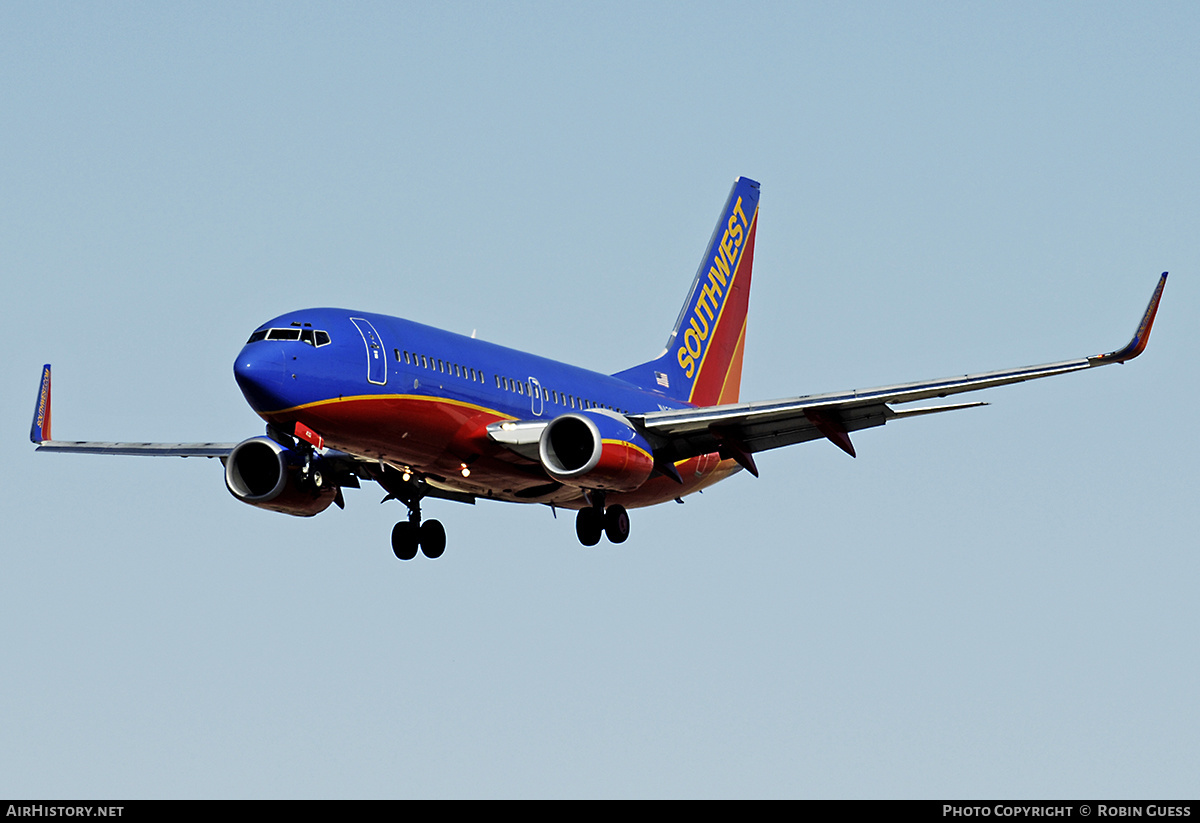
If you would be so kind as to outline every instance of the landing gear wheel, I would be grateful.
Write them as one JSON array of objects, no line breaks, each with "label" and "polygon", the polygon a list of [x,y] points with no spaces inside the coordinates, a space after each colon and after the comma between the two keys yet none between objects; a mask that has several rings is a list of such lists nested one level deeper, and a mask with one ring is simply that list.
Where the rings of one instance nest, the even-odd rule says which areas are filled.
[{"label": "landing gear wheel", "polygon": [[605,533],[611,543],[619,544],[627,541],[630,531],[630,523],[628,515],[624,507],[618,504],[608,506],[603,519]]},{"label": "landing gear wheel", "polygon": [[404,561],[411,560],[415,557],[418,551],[419,541],[418,527],[413,523],[406,521],[397,522],[392,531],[391,541],[394,553],[397,558]]},{"label": "landing gear wheel", "polygon": [[603,529],[603,518],[600,511],[590,506],[579,510],[576,520],[576,526],[577,536],[581,544],[585,546],[594,546],[599,542]]},{"label": "landing gear wheel", "polygon": [[442,555],[446,546],[446,532],[439,520],[427,520],[420,526],[420,543],[422,552],[430,559],[436,559]]}]

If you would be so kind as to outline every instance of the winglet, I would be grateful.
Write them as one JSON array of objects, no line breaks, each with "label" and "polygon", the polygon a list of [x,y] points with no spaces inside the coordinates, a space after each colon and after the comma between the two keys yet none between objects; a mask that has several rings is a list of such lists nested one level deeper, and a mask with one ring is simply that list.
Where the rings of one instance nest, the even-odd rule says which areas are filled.
[{"label": "winglet", "polygon": [[52,439],[51,432],[51,364],[44,365],[34,412],[30,435],[32,443],[39,444]]},{"label": "winglet", "polygon": [[1138,356],[1145,350],[1159,304],[1169,272],[1163,272],[1145,312],[1137,328],[1133,337],[1126,347],[1116,351],[1088,358],[1090,365],[1101,365],[1113,362],[1123,363]]}]

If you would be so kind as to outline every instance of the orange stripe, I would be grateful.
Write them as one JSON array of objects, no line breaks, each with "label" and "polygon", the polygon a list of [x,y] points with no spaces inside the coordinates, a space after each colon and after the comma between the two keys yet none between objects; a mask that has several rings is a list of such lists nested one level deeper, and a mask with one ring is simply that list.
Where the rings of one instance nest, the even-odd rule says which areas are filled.
[{"label": "orange stripe", "polygon": [[737,402],[740,395],[740,383],[743,361],[745,335],[747,326],[747,320],[743,320],[742,326],[727,373],[718,398],[718,405]]}]

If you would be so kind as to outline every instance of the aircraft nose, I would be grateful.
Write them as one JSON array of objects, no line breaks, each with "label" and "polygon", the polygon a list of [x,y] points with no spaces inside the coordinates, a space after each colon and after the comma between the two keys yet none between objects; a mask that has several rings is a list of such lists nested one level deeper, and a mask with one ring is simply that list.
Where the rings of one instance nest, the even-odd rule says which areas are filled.
[{"label": "aircraft nose", "polygon": [[235,379],[251,407],[259,411],[277,409],[284,405],[282,394],[285,385],[286,367],[285,358],[280,346],[265,341],[245,346],[235,360],[234,369]]}]

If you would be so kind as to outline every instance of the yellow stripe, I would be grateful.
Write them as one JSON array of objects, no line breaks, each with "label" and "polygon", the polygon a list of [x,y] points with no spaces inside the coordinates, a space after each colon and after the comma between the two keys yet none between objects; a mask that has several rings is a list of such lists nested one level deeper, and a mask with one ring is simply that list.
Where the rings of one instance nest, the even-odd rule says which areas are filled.
[{"label": "yellow stripe", "polygon": [[638,446],[637,445],[624,440],[602,439],[602,444],[621,445],[637,451],[639,452],[653,463],[653,456],[648,452]]},{"label": "yellow stripe", "polygon": [[516,420],[517,418],[480,405],[448,398],[426,396],[422,395],[391,394],[387,395],[379,394],[369,394],[327,399],[264,413],[274,415],[292,413],[317,407],[351,401],[374,400],[408,400],[451,405],[474,410],[490,414],[506,420]]}]

